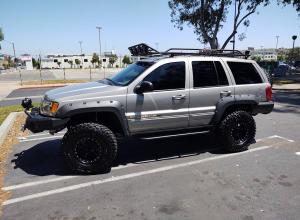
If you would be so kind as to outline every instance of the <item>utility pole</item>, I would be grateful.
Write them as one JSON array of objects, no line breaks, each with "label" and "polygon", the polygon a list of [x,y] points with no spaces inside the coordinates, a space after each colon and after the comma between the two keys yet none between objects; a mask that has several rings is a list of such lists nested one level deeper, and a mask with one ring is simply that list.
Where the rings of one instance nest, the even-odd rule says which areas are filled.
[{"label": "utility pole", "polygon": [[14,63],[16,67],[16,63],[15,63],[17,58],[16,57],[15,47],[14,42],[6,41],[8,40],[3,40],[3,41],[11,44],[13,48],[14,58]]},{"label": "utility pole", "polygon": [[276,38],[276,51],[278,47],[278,40],[280,36],[277,35]]},{"label": "utility pole", "polygon": [[159,43],[157,42],[155,43],[156,47],[157,52],[159,49]]},{"label": "utility pole", "polygon": [[294,57],[294,52],[295,40],[297,39],[297,35],[293,35],[292,37],[293,43],[292,56],[292,60],[294,60],[295,56]]},{"label": "utility pole", "polygon": [[81,64],[83,68],[83,59],[82,46],[82,41],[79,41],[81,54],[80,53],[81,57]]},{"label": "utility pole", "polygon": [[96,29],[98,29],[99,37],[99,70],[100,68],[100,61],[102,61],[101,58],[101,31],[102,27],[98,26],[96,26]]},{"label": "utility pole", "polygon": [[42,71],[41,73],[42,65],[41,54],[39,54],[40,68],[39,67],[40,78],[41,85],[43,80],[42,79]]}]

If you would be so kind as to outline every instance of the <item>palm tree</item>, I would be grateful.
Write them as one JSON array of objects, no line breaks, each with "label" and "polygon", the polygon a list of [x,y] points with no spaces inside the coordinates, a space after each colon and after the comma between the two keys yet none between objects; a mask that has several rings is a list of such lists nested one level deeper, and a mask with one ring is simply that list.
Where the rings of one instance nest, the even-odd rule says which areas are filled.
[{"label": "palm tree", "polygon": [[81,63],[79,59],[75,59],[75,64],[77,65],[77,69],[80,64]]},{"label": "palm tree", "polygon": [[73,67],[73,60],[69,60],[68,62],[70,65],[72,69]]}]

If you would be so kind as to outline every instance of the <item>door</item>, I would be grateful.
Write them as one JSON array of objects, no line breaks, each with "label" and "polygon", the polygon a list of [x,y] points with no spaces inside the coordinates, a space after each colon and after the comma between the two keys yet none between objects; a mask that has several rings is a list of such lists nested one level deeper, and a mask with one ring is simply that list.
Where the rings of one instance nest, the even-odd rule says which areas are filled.
[{"label": "door", "polygon": [[190,103],[190,120],[189,127],[196,127],[205,125],[209,124],[216,111],[216,105],[220,99],[226,96],[232,96],[234,92],[234,88],[228,73],[225,72],[223,64],[220,59],[216,58],[190,58],[190,67],[192,71],[191,78]]},{"label": "door", "polygon": [[188,127],[189,111],[188,113],[189,96],[188,83],[187,66],[185,61],[179,61],[177,62],[170,62],[162,64],[152,71],[141,80],[144,81],[150,81],[153,85],[153,91],[142,93],[144,94],[138,94],[128,91],[127,100],[127,110],[126,114],[130,131],[134,133],[141,133],[184,128]]}]

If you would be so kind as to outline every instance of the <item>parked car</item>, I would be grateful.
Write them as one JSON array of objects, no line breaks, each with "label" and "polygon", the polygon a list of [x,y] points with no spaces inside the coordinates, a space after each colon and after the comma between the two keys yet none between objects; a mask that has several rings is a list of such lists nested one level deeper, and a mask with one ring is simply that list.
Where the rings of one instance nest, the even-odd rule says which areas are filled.
[{"label": "parked car", "polygon": [[273,74],[275,77],[283,77],[287,75],[289,70],[290,70],[290,69],[289,65],[285,64],[281,64],[276,68],[274,69]]},{"label": "parked car", "polygon": [[[134,63],[112,77],[99,81],[69,86],[48,91],[45,95],[39,108],[32,108],[31,99],[24,99],[22,104],[28,116],[24,128],[36,133],[48,130],[53,134],[66,128],[68,129],[62,140],[61,146],[64,158],[70,169],[76,172],[87,173],[109,172],[118,151],[118,139],[131,137],[151,139],[164,138],[171,136],[196,134],[209,131],[215,132],[220,143],[230,152],[246,151],[255,138],[256,126],[253,116],[259,113],[267,114],[272,111],[274,104],[272,100],[272,88],[265,73],[255,61],[241,58],[234,58],[237,54],[241,56],[241,52],[224,53],[224,51],[208,51],[202,52],[197,49],[195,55],[188,52],[176,52],[171,49],[161,53],[144,44],[140,44],[129,48],[133,56],[141,56],[149,55],[149,58]],[[31,108],[31,112],[27,112]]]}]

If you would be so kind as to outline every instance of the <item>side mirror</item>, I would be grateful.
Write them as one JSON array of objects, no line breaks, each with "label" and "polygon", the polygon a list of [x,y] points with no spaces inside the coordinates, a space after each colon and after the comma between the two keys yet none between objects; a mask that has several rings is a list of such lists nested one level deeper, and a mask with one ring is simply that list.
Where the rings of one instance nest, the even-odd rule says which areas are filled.
[{"label": "side mirror", "polygon": [[147,81],[144,81],[142,82],[138,85],[135,87],[134,92],[138,94],[143,94],[141,93],[153,91],[153,84],[151,82]]}]

